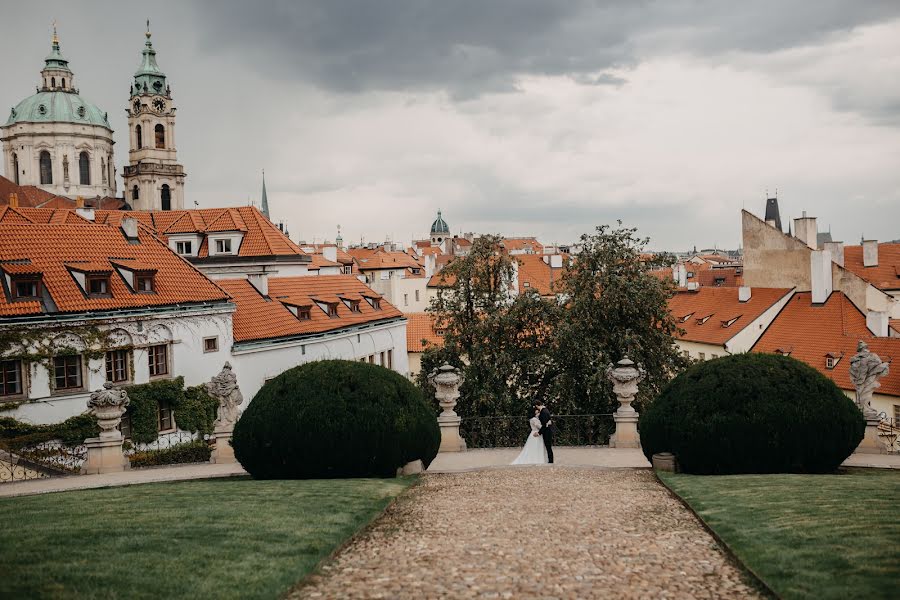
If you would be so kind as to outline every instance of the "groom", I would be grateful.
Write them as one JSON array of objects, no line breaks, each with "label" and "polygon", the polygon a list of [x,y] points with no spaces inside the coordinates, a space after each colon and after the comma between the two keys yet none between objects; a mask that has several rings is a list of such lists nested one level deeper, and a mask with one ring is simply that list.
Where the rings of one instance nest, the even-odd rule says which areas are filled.
[{"label": "groom", "polygon": [[548,463],[553,464],[554,458],[552,446],[553,442],[553,428],[552,417],[550,411],[541,401],[536,405],[540,412],[538,416],[541,424],[541,428],[539,432],[543,438],[543,440],[547,453]]}]

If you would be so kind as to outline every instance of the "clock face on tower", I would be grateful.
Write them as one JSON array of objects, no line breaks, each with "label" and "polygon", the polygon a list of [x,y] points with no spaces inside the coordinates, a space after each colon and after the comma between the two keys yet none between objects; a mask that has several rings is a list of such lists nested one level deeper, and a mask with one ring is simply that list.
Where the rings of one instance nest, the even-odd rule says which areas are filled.
[{"label": "clock face on tower", "polygon": [[165,101],[161,98],[154,98],[152,102],[153,108],[158,112],[162,112],[165,108]]},{"label": "clock face on tower", "polygon": [[140,100],[135,100],[133,106],[133,111],[136,113],[140,112],[141,107],[141,103]]}]

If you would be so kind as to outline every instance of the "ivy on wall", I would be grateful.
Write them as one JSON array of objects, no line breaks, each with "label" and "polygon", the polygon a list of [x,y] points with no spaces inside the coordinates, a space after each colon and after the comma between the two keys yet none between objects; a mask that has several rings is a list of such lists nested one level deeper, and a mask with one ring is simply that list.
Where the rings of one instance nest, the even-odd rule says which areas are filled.
[{"label": "ivy on wall", "polygon": [[49,425],[36,425],[25,423],[9,417],[0,417],[0,443],[12,449],[53,440],[60,440],[64,444],[70,446],[82,444],[86,438],[99,436],[99,427],[91,414],[84,414],[72,417],[60,423]]},{"label": "ivy on wall", "polygon": [[132,439],[135,443],[149,443],[156,439],[158,434],[158,413],[160,405],[166,405],[174,409],[176,426],[181,430],[206,434],[211,433],[218,403],[216,399],[209,396],[204,386],[196,386],[185,389],[183,376],[173,379],[154,381],[149,383],[130,386],[126,388],[130,401],[126,414],[131,417]]}]

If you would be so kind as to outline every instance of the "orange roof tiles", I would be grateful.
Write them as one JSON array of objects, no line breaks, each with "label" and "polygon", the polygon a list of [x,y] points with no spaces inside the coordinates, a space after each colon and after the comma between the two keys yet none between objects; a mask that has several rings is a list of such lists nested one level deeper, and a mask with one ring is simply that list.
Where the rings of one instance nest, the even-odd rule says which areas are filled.
[{"label": "orange roof tiles", "polygon": [[432,314],[426,313],[406,313],[407,320],[407,350],[410,352],[420,352],[430,346],[441,347],[443,344],[443,337],[436,332],[435,325],[435,318]]},{"label": "orange roof tiles", "polygon": [[[524,293],[529,290],[534,290],[542,296],[550,296],[556,293],[555,289],[563,273],[565,268],[552,268],[544,259],[551,260],[549,256],[539,255],[515,255],[519,264],[518,277],[519,293]],[[563,255],[563,264],[567,263],[568,257]]]},{"label": "orange roof tiles", "polygon": [[[224,291],[172,251],[148,230],[138,227],[139,244],[129,244],[119,229],[85,222],[81,224],[29,224],[0,222],[0,262],[28,258],[30,266],[42,273],[42,285],[49,294],[58,311],[63,313],[145,307],[209,301],[226,301],[228,297]],[[157,270],[154,293],[133,293],[111,263],[125,258],[132,258]],[[70,272],[69,268],[91,272],[110,271],[109,297],[88,297]],[[0,315],[40,314],[52,308],[36,302],[10,302],[4,295],[0,300]]]},{"label": "orange roof tiles", "polygon": [[394,269],[424,269],[423,265],[404,252],[388,252],[381,249],[366,249],[352,248],[347,251],[355,260],[360,271]]},{"label": "orange roof tiles", "polygon": [[522,238],[504,238],[501,242],[501,246],[508,252],[526,250],[532,251],[536,254],[542,254],[544,246],[533,237],[524,237]]},{"label": "orange roof tiles", "polygon": [[[363,296],[372,296],[372,291],[355,277],[348,275],[327,275],[274,278],[270,278],[268,284],[269,300],[264,299],[246,279],[231,279],[218,282],[232,297],[237,306],[233,319],[234,340],[238,342],[272,339],[320,333],[344,328],[349,326],[402,317],[402,313],[384,299],[380,300],[380,309],[373,308]],[[314,298],[326,298],[338,302],[338,317],[331,318],[315,304]],[[309,320],[301,320],[288,309],[281,300],[288,304],[311,307]],[[339,295],[359,301],[359,313],[353,312],[340,300]]]},{"label": "orange roof tiles", "polygon": [[[0,175],[0,206],[8,205],[11,193],[16,193],[19,207],[28,208],[36,207],[53,209],[58,208],[74,209],[76,205],[76,200],[68,197],[55,195],[35,186],[20,186]],[[122,198],[103,197],[105,198],[86,198],[85,202],[98,208],[121,209],[125,204]]]},{"label": "orange roof tiles", "polygon": [[[857,309],[843,293],[834,291],[823,305],[812,305],[810,292],[796,293],[786,305],[754,346],[751,351],[774,353],[780,351],[808,364],[831,379],[844,390],[854,390],[849,374],[850,359],[856,352],[858,340],[865,340],[871,350],[887,361],[900,356],[900,338],[875,338],[867,328],[865,315]],[[881,386],[875,392],[900,397],[900,371],[892,368],[888,375],[880,380]],[[826,368],[826,357],[828,353],[841,358],[833,369]]]},{"label": "orange roof tiles", "polygon": [[723,345],[791,291],[790,289],[772,288],[752,288],[751,297],[747,302],[740,302],[738,298],[739,288],[715,287],[702,287],[695,291],[678,291],[669,301],[669,310],[684,333],[677,336],[681,340]]},{"label": "orange roof tiles", "polygon": [[742,268],[739,274],[739,267],[720,267],[709,269],[704,269],[697,272],[692,280],[702,286],[715,287],[740,287],[743,283]]},{"label": "orange roof tiles", "polygon": [[881,290],[900,290],[900,243],[879,243],[878,248],[878,265],[873,267],[863,267],[863,247],[859,245],[844,247],[844,267]]}]

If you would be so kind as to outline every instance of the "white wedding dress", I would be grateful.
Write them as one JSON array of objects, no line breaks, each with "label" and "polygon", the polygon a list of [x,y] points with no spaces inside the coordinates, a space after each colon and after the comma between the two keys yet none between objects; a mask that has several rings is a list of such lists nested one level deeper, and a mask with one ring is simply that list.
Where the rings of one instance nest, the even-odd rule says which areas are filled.
[{"label": "white wedding dress", "polygon": [[541,427],[540,420],[535,416],[529,420],[531,431],[523,448],[517,458],[513,461],[512,465],[541,464],[548,464],[547,455],[542,436],[533,434],[540,431]]}]

